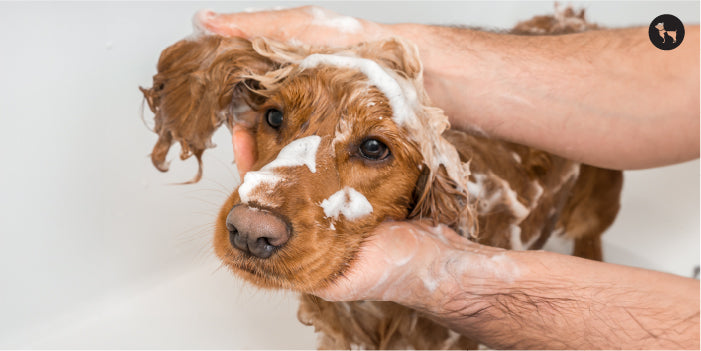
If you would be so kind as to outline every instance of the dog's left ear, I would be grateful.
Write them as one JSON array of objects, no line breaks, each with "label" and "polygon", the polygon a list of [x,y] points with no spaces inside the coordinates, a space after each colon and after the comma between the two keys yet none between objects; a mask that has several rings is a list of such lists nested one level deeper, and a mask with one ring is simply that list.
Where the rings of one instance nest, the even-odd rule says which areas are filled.
[{"label": "dog's left ear", "polygon": [[153,149],[151,156],[154,167],[164,172],[168,170],[167,154],[172,144],[178,142],[181,146],[180,157],[183,161],[193,155],[197,158],[199,167],[198,173],[189,183],[198,182],[202,174],[202,155],[205,149],[213,147],[211,140],[212,135],[222,124],[233,125],[233,119],[238,117],[263,97],[253,91],[260,88],[259,83],[254,77],[281,67],[281,61],[264,54],[249,41],[241,38],[227,38],[212,35],[182,40],[163,51],[158,63],[158,72],[153,78],[153,86],[149,88],[139,87],[155,117],[154,131],[159,137]]},{"label": "dog's left ear", "polygon": [[453,179],[449,176],[445,168],[441,164],[434,173],[424,164],[414,191],[413,201],[414,205],[408,217],[410,219],[430,219],[433,225],[446,224],[461,235],[470,238],[477,238],[478,224],[471,205],[470,206],[468,193]]}]

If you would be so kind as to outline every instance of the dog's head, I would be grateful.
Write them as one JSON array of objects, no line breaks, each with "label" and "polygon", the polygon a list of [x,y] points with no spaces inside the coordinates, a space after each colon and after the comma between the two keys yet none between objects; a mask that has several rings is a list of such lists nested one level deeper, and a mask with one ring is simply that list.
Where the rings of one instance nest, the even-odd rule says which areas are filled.
[{"label": "dog's head", "polygon": [[380,222],[388,219],[425,218],[450,225],[464,235],[474,234],[476,221],[470,210],[466,189],[468,170],[454,148],[440,136],[448,126],[447,118],[439,109],[432,107],[422,85],[422,69],[415,46],[396,39],[364,44],[344,49],[301,49],[261,39],[250,42],[242,39],[206,36],[182,41],[163,51],[152,89],[142,89],[155,118],[159,138],[151,157],[159,170],[167,170],[165,157],[171,144],[177,141],[182,145],[181,159],[193,154],[200,160],[213,132],[222,124],[240,123],[254,133],[258,151],[256,164],[222,207],[217,221],[214,244],[217,255],[238,274],[260,286],[310,291],[332,284],[352,262],[360,246]]}]

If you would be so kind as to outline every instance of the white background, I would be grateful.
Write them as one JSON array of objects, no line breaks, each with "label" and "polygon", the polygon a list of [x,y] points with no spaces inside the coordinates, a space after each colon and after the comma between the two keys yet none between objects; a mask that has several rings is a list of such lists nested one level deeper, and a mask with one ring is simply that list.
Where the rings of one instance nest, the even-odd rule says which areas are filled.
[{"label": "white background", "polygon": [[[188,186],[168,185],[190,179],[196,171],[195,161],[179,162],[177,146],[171,153],[172,171],[163,175],[152,167],[148,156],[156,138],[140,120],[141,95],[137,86],[150,86],[160,51],[191,33],[191,17],[198,9],[207,8],[222,12],[234,12],[253,7],[271,7],[280,3],[2,3],[0,12],[0,347],[26,348],[314,348],[313,330],[296,322],[296,298],[291,294],[257,291],[238,281],[214,259],[209,245],[213,219],[220,204],[237,183],[227,133],[223,128],[214,138],[219,148],[205,152],[205,177],[199,184]],[[696,161],[671,167],[626,173],[622,211],[613,228],[605,236],[606,260],[690,276],[699,259],[699,165]],[[534,3],[489,2],[349,3],[328,3],[324,6],[342,13],[388,23],[405,22],[466,25],[502,29],[535,15],[552,12],[552,1]],[[699,2],[574,3],[587,9],[590,20],[608,26],[648,25],[653,18],[664,13],[674,14],[686,24],[699,24]]]}]

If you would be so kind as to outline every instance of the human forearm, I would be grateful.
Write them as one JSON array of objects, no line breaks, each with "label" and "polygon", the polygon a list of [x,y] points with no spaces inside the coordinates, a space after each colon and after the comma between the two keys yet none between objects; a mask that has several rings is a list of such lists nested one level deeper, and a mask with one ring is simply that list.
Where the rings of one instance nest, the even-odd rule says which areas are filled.
[{"label": "human forearm", "polygon": [[411,24],[388,26],[395,33],[417,43],[425,69],[425,85],[434,102],[446,111],[455,127],[465,129],[475,126],[494,136],[539,148],[566,157],[602,167],[625,169],[645,168],[689,160],[698,157],[699,143],[699,42],[698,26],[688,26],[683,45],[672,51],[658,50],[647,40],[647,28],[634,28],[555,36],[517,36],[462,29]]},{"label": "human forearm", "polygon": [[656,272],[590,261],[573,257],[543,252],[522,252],[499,250],[474,245],[466,254],[465,248],[445,252],[441,259],[417,271],[414,279],[408,279],[410,294],[401,294],[391,299],[418,309],[440,322],[491,347],[502,348],[576,349],[625,348],[629,349],[652,348],[699,348],[699,281]]}]

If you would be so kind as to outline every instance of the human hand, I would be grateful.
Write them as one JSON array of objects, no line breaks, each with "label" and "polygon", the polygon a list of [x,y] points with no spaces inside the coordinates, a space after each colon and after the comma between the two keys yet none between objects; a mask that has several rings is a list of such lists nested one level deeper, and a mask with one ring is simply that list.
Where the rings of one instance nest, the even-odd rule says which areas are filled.
[{"label": "human hand", "polygon": [[376,40],[390,36],[390,26],[376,23],[361,19],[340,15],[332,11],[315,6],[305,6],[290,9],[235,13],[231,14],[218,14],[212,11],[204,10],[196,14],[194,20],[195,26],[202,30],[225,36],[234,36],[249,39],[256,37],[266,37],[283,42],[295,41],[311,46],[320,46],[343,47],[365,41]]},{"label": "human hand", "polygon": [[[451,289],[454,285],[451,280],[456,278],[455,273],[465,267],[488,267],[484,263],[494,256],[502,253],[506,250],[484,246],[471,242],[443,224],[433,227],[422,221],[408,221],[398,222],[388,221],[380,224],[369,239],[361,248],[347,272],[332,285],[311,293],[330,301],[378,300],[393,301],[412,306],[427,308],[431,301],[436,301],[430,295],[443,293],[441,289]],[[474,277],[481,280],[480,273]]]}]

